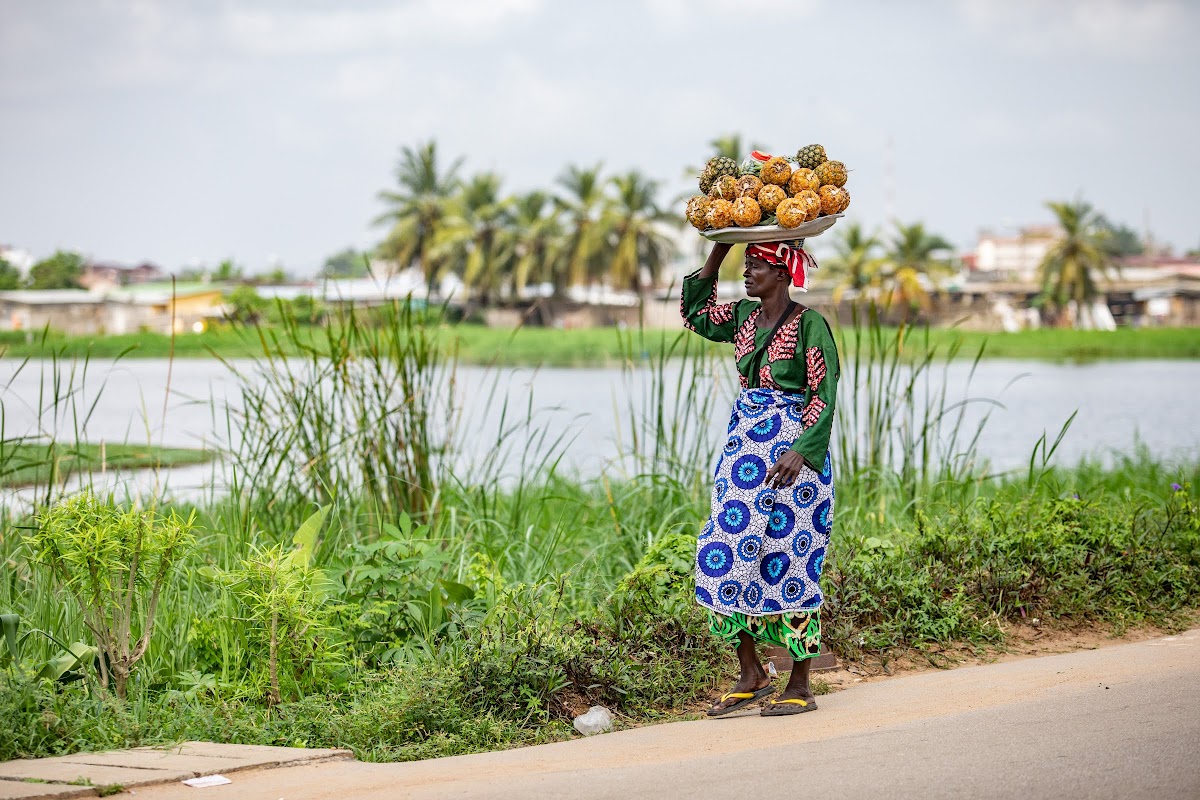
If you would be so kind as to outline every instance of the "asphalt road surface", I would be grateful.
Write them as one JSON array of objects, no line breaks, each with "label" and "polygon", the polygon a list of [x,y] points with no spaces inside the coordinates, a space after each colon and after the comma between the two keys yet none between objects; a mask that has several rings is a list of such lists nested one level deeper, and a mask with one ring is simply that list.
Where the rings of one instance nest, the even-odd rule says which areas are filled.
[{"label": "asphalt road surface", "polygon": [[232,785],[199,790],[174,784],[138,789],[139,798],[205,800],[352,800],[371,798],[763,798],[1045,798],[1200,798],[1200,629],[1177,636],[1062,655],[923,674],[867,684],[818,698],[819,711],[787,718],[762,718],[753,712],[731,718],[664,724],[544,746],[403,764],[339,762],[231,774]]}]

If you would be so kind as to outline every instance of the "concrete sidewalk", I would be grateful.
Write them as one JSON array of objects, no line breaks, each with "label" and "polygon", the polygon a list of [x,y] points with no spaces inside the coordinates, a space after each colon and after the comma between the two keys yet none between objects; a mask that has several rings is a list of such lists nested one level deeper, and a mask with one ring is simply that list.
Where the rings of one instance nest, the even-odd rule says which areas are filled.
[{"label": "concrete sidewalk", "polygon": [[175,783],[138,789],[139,798],[235,798],[249,800],[345,800],[349,798],[568,797],[572,798],[713,797],[815,793],[822,797],[1005,798],[1195,798],[1200,797],[1200,634],[1199,630],[1172,637],[1069,654],[923,674],[857,686],[819,699],[818,712],[787,718],[760,718],[753,712],[729,718],[666,724],[537,747],[403,764],[370,764],[337,760],[284,769],[240,771],[229,786],[195,790]]},{"label": "concrete sidewalk", "polygon": [[205,775],[235,773],[242,770],[304,765],[322,761],[352,759],[352,753],[346,750],[314,749],[191,742],[186,742],[174,747],[154,748],[146,747],[120,751],[75,754],[68,756],[0,762],[0,800],[11,798],[52,798],[95,797],[100,787],[120,786],[129,789],[166,782],[173,783]]}]

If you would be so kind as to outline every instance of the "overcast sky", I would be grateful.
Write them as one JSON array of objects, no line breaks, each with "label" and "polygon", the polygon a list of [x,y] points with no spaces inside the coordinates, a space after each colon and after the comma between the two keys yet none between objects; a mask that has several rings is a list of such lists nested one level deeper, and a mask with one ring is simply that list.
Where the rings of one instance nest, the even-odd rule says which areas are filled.
[{"label": "overcast sky", "polygon": [[[446,156],[466,155],[466,169],[500,171],[508,191],[549,185],[566,164],[602,162],[611,173],[637,167],[664,182],[664,203],[686,189],[681,170],[704,159],[714,136],[735,131],[780,153],[817,141],[852,169],[850,215],[871,226],[919,220],[966,248],[980,229],[1049,221],[1045,200],[1084,197],[1110,216],[1184,249],[1200,245],[1200,3],[1102,0],[962,0],[893,2],[668,0],[586,2],[537,0],[464,0],[428,2],[224,2],[0,0],[0,241],[44,255],[59,247],[76,248],[104,260],[152,260],[169,268],[232,257],[257,272],[275,258],[292,271],[312,274],[327,255],[347,245],[370,246],[383,235],[370,221],[382,210],[375,193],[389,185],[399,147],[435,138]],[[890,140],[895,192],[886,191]]]}]

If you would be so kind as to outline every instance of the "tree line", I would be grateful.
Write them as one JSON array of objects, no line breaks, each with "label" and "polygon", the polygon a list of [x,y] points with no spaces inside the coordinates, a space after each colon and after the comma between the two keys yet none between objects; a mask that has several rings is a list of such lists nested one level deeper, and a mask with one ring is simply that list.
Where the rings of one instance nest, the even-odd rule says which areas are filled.
[{"label": "tree line", "polygon": [[[531,285],[549,285],[559,298],[572,286],[602,285],[643,295],[650,287],[665,285],[678,242],[671,229],[684,225],[678,197],[664,205],[661,184],[635,169],[607,176],[600,165],[567,165],[549,188],[505,195],[501,175],[488,171],[466,175],[462,157],[445,164],[434,140],[402,148],[394,170],[394,186],[378,193],[385,208],[374,223],[385,227],[384,236],[369,255],[349,249],[329,257],[321,270],[324,278],[365,276],[373,257],[401,269],[420,269],[431,296],[436,296],[442,279],[452,274],[461,280],[470,296],[481,305],[522,297]],[[835,300],[845,295],[873,297],[915,313],[929,303],[930,293],[961,269],[949,241],[920,222],[894,222],[886,232],[868,230],[859,222],[845,222],[832,231],[833,257],[822,260],[835,282]],[[1142,253],[1145,245],[1129,227],[1114,224],[1084,201],[1047,203],[1064,235],[1040,266],[1040,301],[1049,309],[1061,308],[1071,301],[1089,304],[1101,294],[1100,281],[1113,275],[1121,258]],[[87,262],[79,255],[61,250],[33,265],[27,277],[0,259],[0,289],[77,287]],[[245,283],[251,281],[228,259],[213,271],[185,270],[179,278]],[[752,149],[762,149],[733,134],[712,140],[710,154],[739,159]],[[741,273],[741,248],[734,249],[723,268],[726,278]],[[258,280],[286,280],[282,268]],[[699,166],[686,170],[693,177]]]},{"label": "tree line", "polygon": [[375,255],[402,268],[419,268],[431,295],[436,295],[439,282],[447,275],[456,275],[480,304],[521,296],[528,286],[548,283],[556,296],[564,296],[568,287],[601,284],[642,294],[648,287],[662,282],[677,245],[669,229],[680,226],[682,217],[662,205],[660,183],[635,169],[605,177],[601,165],[569,165],[558,175],[552,188],[512,194],[502,193],[502,177],[491,171],[464,176],[462,158],[443,164],[435,140],[403,149],[394,171],[395,187],[378,193],[386,209],[375,222],[388,227]]},{"label": "tree line", "polygon": [[[946,256],[951,248],[949,241],[926,230],[923,223],[905,224],[895,222],[890,236],[868,231],[858,222],[850,222],[836,231],[833,241],[835,256],[827,262],[836,281],[835,301],[848,292],[877,299],[913,314],[928,305],[931,289],[962,269]],[[1072,201],[1050,201],[1045,205],[1051,210],[1061,234],[1037,268],[1038,294],[1035,302],[1053,319],[1059,319],[1070,302],[1082,308],[1103,297],[1102,282],[1118,276],[1121,260],[1145,253],[1145,245],[1131,228],[1113,223],[1089,203],[1079,199]]]}]

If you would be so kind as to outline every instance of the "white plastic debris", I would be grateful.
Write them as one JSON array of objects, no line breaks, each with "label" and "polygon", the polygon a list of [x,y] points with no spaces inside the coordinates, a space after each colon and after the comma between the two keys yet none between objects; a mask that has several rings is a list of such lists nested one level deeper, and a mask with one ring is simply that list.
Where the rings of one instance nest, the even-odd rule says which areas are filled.
[{"label": "white plastic debris", "polygon": [[602,706],[591,706],[587,712],[574,718],[573,727],[581,734],[587,736],[612,730],[613,717],[610,711]]},{"label": "white plastic debris", "polygon": [[214,774],[181,781],[182,783],[194,788],[202,788],[230,784],[231,780],[219,774]]}]

